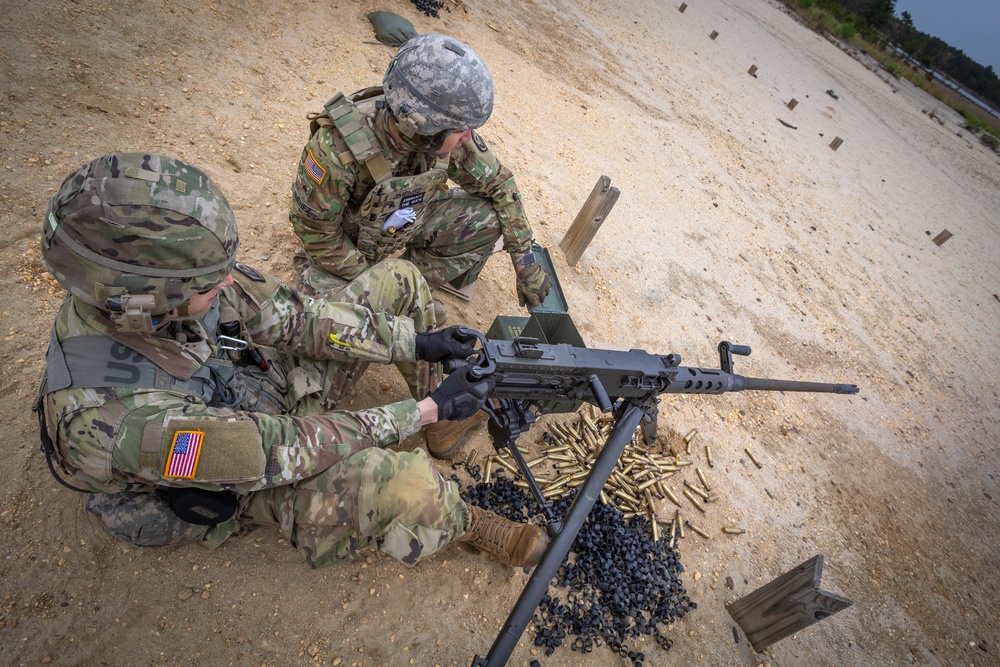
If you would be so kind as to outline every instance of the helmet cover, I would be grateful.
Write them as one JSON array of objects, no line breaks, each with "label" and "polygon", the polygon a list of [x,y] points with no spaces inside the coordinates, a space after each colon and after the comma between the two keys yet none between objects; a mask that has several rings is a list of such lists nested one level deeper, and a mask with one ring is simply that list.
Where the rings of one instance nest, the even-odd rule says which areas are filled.
[{"label": "helmet cover", "polygon": [[382,83],[386,99],[404,135],[418,134],[427,138],[448,130],[467,130],[482,127],[492,113],[494,94],[492,78],[484,62],[475,52],[457,39],[437,34],[415,36],[402,45],[388,67]]},{"label": "helmet cover", "polygon": [[51,202],[43,225],[42,256],[50,272],[73,296],[106,311],[121,312],[124,300],[139,304],[147,319],[146,326],[124,327],[132,331],[149,329],[148,315],[164,315],[200,292],[204,292],[223,281],[235,264],[239,240],[234,214],[222,192],[203,172],[178,159],[147,153],[118,153],[104,156],[88,163],[64,180]]}]

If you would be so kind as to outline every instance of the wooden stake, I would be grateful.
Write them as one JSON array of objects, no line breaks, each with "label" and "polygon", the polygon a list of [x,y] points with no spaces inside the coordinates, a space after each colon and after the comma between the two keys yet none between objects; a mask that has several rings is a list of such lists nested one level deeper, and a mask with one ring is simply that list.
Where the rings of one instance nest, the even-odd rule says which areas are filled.
[{"label": "wooden stake", "polygon": [[572,224],[560,242],[560,247],[564,252],[567,263],[572,266],[576,264],[594,237],[615,204],[620,194],[620,190],[610,186],[610,179],[606,176],[601,176],[591,193]]},{"label": "wooden stake", "polygon": [[740,599],[727,605],[727,611],[747,636],[754,650],[759,652],[778,641],[852,605],[854,601],[819,589],[824,555],[820,554]]}]

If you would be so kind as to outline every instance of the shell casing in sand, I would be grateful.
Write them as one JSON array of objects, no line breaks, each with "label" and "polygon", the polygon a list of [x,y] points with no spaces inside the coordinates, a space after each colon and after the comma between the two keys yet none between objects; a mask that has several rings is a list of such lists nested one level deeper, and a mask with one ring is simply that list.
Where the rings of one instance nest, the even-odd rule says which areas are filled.
[{"label": "shell casing in sand", "polygon": [[626,492],[621,489],[613,489],[612,494],[613,495],[634,506],[639,506],[639,501],[635,498]]},{"label": "shell casing in sand", "polygon": [[467,467],[471,467],[478,456],[479,452],[478,450],[474,449],[469,452],[465,463]]},{"label": "shell casing in sand", "polygon": [[602,489],[599,494],[599,498],[602,503],[602,504],[607,505],[610,503],[610,499],[604,490]]},{"label": "shell casing in sand", "polygon": [[682,506],[679,500],[675,494],[670,490],[670,488],[663,484],[662,489],[667,497],[676,505],[680,508]]},{"label": "shell casing in sand", "polygon": [[706,539],[710,539],[710,535],[705,531],[695,524],[694,524],[687,520],[685,520],[684,524],[693,531],[702,537]]},{"label": "shell casing in sand", "polygon": [[695,470],[696,474],[704,489],[711,492],[711,487],[707,481],[707,479],[700,467],[696,467]]},{"label": "shell casing in sand", "polygon": [[689,489],[685,488],[683,492],[685,496],[691,503],[696,509],[705,514],[705,510],[693,493]]},{"label": "shell casing in sand", "polygon": [[490,477],[492,470],[493,457],[487,457],[483,474],[483,481],[490,484]]},{"label": "shell casing in sand", "polygon": [[539,464],[548,459],[548,455],[544,454],[536,458],[526,462],[526,465],[531,468]]},{"label": "shell casing in sand", "polygon": [[712,453],[710,445],[705,445],[705,452],[707,463],[710,468],[714,467]]},{"label": "shell casing in sand", "polygon": [[718,494],[710,494],[709,496],[705,498],[705,502],[708,503],[712,503],[718,501],[720,497],[719,496]]},{"label": "shell casing in sand", "polygon": [[724,534],[736,535],[737,534],[743,534],[746,532],[745,529],[738,527],[732,527],[726,526],[721,529]]},{"label": "shell casing in sand", "polygon": [[762,469],[762,465],[750,450],[749,448],[745,448],[744,450],[747,455],[757,468]]},{"label": "shell casing in sand", "polygon": [[509,471],[515,474],[520,474],[515,464],[506,460],[500,456],[495,456],[494,460]]},{"label": "shell casing in sand", "polygon": [[685,444],[690,443],[694,439],[697,434],[697,428],[693,428],[684,436],[683,440]]},{"label": "shell casing in sand", "polygon": [[674,523],[677,528],[678,534],[680,538],[684,538],[684,531],[680,513],[679,510],[675,510],[675,514]]},{"label": "shell casing in sand", "polygon": [[685,480],[683,485],[689,490],[701,497],[703,500],[707,500],[709,493]]},{"label": "shell casing in sand", "polygon": [[661,481],[660,478],[651,478],[653,479],[646,480],[638,484],[636,488],[641,491],[643,491],[658,484]]},{"label": "shell casing in sand", "polygon": [[660,532],[658,523],[654,512],[652,508],[648,508],[647,512],[651,527],[652,533],[652,538],[654,543],[658,542],[660,538]]},{"label": "shell casing in sand", "polygon": [[545,493],[548,493],[564,486],[570,481],[568,477],[563,477],[554,481],[549,484],[543,489]]}]

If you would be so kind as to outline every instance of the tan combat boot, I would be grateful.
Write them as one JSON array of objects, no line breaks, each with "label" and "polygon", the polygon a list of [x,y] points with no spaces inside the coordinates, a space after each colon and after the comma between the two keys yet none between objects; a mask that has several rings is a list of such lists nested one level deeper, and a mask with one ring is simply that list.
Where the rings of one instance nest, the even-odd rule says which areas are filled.
[{"label": "tan combat boot", "polygon": [[462,421],[439,421],[427,427],[425,431],[428,452],[437,459],[452,459],[463,443],[466,436],[472,429],[488,419],[488,415],[482,411],[478,411],[474,416]]},{"label": "tan combat boot", "polygon": [[469,542],[478,549],[495,557],[505,564],[517,567],[533,567],[537,565],[549,543],[549,538],[544,528],[533,524],[523,524],[514,522],[474,505],[468,505],[470,512],[469,526],[466,532],[458,541]]}]

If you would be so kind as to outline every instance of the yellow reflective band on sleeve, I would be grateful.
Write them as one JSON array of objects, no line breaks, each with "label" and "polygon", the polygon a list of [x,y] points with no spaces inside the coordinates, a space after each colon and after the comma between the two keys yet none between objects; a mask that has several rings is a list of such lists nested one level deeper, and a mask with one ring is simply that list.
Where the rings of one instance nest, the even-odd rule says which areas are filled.
[{"label": "yellow reflective band on sleeve", "polygon": [[349,349],[353,346],[349,342],[339,340],[336,333],[331,333],[329,336],[329,340],[330,344],[336,347],[341,347]]}]

